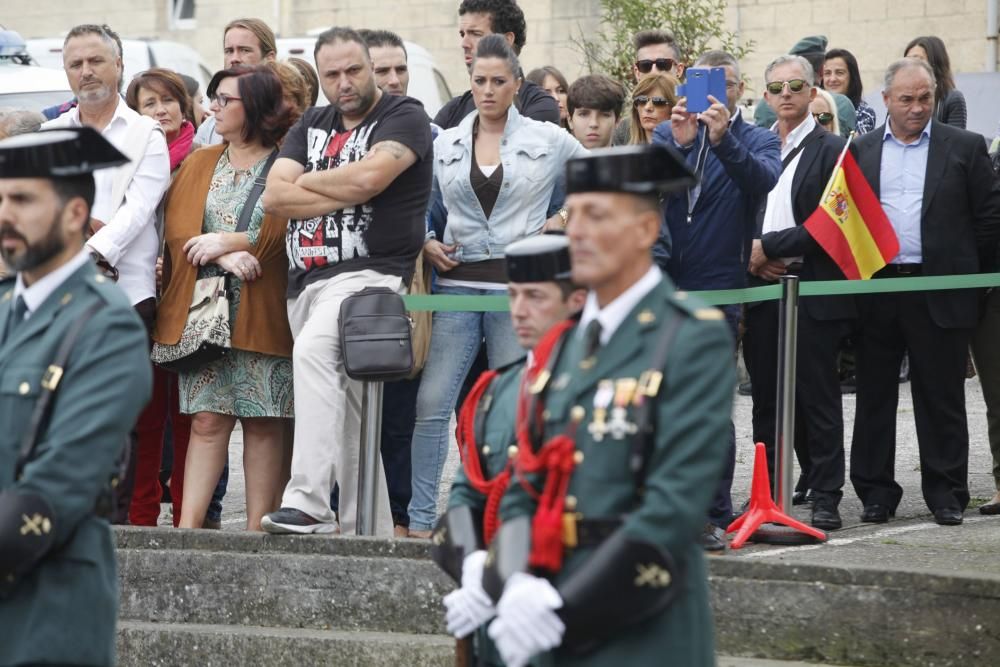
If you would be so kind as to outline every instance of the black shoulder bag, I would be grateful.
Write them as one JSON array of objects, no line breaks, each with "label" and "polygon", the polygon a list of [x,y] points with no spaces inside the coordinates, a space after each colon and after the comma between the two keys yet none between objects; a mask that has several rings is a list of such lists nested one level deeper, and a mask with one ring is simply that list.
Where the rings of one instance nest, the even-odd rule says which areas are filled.
[{"label": "black shoulder bag", "polygon": [[402,297],[394,291],[385,287],[368,287],[342,300],[338,327],[346,372],[351,379],[373,381],[390,381],[405,378],[410,374],[414,362],[411,336],[412,328]]}]

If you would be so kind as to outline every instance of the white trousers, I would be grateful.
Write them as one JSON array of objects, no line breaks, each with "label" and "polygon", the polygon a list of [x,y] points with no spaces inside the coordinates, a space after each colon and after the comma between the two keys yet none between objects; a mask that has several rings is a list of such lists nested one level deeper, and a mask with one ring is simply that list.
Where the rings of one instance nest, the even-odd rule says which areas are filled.
[{"label": "white trousers", "polygon": [[[282,507],[293,507],[323,522],[333,522],[335,518],[329,502],[334,483],[339,482],[339,516],[342,534],[356,534],[360,440],[360,412],[362,383],[348,377],[345,370],[339,333],[340,305],[345,298],[367,287],[383,287],[403,292],[402,279],[369,270],[340,274],[308,285],[295,299],[288,300],[288,318],[294,339],[293,356],[295,414],[294,443],[290,479],[282,498]],[[378,455],[378,486],[376,500],[376,535],[392,536],[393,527],[382,459]]]}]

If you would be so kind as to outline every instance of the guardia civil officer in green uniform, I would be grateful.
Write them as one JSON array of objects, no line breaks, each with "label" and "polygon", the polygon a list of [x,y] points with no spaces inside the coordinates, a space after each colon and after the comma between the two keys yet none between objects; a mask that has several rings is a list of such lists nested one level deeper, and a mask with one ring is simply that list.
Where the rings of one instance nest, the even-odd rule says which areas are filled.
[{"label": "guardia civil officer in green uniform", "polygon": [[[491,541],[498,524],[499,501],[509,482],[511,461],[517,452],[515,426],[516,402],[525,367],[534,360],[530,352],[528,356],[506,367],[488,371],[481,376],[460,410],[458,425],[458,439],[462,452],[463,465],[453,482],[447,511],[432,534],[434,558],[461,586],[445,598],[448,631],[458,638],[466,637],[476,630],[476,664],[490,666],[503,664],[485,630],[485,623],[495,616],[495,605],[482,589],[481,578],[486,555],[485,546]],[[579,314],[587,293],[572,282],[568,240],[564,235],[548,233],[519,241],[508,246],[505,252],[512,323],[520,345],[530,351],[545,333],[555,325]]]},{"label": "guardia civil officer in green uniform", "polygon": [[123,292],[98,272],[83,242],[94,194],[93,170],[121,165],[128,160],[93,129],[84,127],[23,135],[0,141],[0,253],[14,275],[0,284],[0,610],[0,665],[113,665],[118,593],[113,539],[108,521],[100,516],[130,430],[152,391],[146,332]]},{"label": "guardia civil officer in green uniform", "polygon": [[735,376],[729,334],[720,312],[675,289],[652,262],[651,250],[660,230],[659,194],[692,184],[694,178],[678,154],[661,145],[601,150],[566,164],[573,281],[590,288],[579,324],[555,328],[535,349],[537,367],[528,370],[518,409],[517,481],[512,481],[501,505],[502,524],[488,556],[483,579],[484,589],[499,602],[489,632],[507,665],[661,666],[706,667],[716,664],[704,558],[698,537],[724,462]]}]

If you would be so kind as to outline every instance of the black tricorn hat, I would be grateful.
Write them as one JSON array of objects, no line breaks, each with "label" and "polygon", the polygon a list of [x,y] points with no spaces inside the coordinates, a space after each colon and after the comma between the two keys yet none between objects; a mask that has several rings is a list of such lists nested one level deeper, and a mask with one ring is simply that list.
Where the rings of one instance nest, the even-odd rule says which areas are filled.
[{"label": "black tricorn hat", "polygon": [[14,136],[0,141],[0,178],[68,178],[89,174],[99,169],[118,166],[130,160],[93,128],[85,127],[45,130]]},{"label": "black tricorn hat", "polygon": [[663,145],[634,145],[595,150],[588,156],[569,160],[566,165],[566,194],[586,192],[620,192],[638,195],[657,195],[690,187],[697,183],[697,177],[681,155],[671,147]]},{"label": "black tricorn hat", "polygon": [[506,267],[509,281],[514,283],[556,281],[570,278],[571,264],[568,239],[562,233],[546,233],[517,241],[508,245],[505,250]]}]

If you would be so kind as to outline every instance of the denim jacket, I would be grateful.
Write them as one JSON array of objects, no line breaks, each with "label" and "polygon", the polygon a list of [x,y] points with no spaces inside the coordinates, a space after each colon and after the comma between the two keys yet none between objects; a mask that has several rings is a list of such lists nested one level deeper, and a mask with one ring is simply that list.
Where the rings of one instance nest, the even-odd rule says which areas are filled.
[{"label": "denim jacket", "polygon": [[[511,105],[501,142],[500,153],[503,170],[502,188],[488,220],[471,186],[472,129],[478,113],[472,112],[456,127],[443,131],[434,142],[434,179],[431,202],[443,201],[444,207],[432,205],[429,212],[429,236],[435,236],[434,230],[444,229],[442,243],[458,245],[454,258],[460,262],[472,262],[503,257],[505,248],[509,243],[539,233],[552,208],[550,204],[554,190],[562,177],[566,160],[589,153],[570,133],[552,123],[540,122],[523,116]],[[440,216],[447,216],[446,224]]]}]

